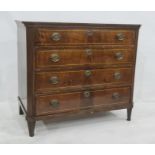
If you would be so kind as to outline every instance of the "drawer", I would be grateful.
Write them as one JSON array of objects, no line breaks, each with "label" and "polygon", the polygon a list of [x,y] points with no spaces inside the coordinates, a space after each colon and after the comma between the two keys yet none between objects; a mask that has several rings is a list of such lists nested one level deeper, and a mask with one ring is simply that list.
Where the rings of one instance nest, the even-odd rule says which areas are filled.
[{"label": "drawer", "polygon": [[37,96],[36,99],[36,115],[42,115],[58,113],[70,111],[78,111],[84,109],[92,108],[93,109],[100,107],[109,107],[113,108],[113,106],[118,105],[124,105],[128,106],[129,105],[130,95],[130,88],[126,87],[124,88],[117,88],[101,90],[91,91],[87,90],[80,92],[66,93],[60,94],[56,94],[44,96]]},{"label": "drawer", "polygon": [[47,45],[52,45],[71,44],[114,44],[129,44],[133,45],[135,42],[135,31],[133,30],[113,29],[70,29],[58,29],[42,28],[38,28],[36,31],[35,40],[35,44],[46,46]]},{"label": "drawer", "polygon": [[92,86],[103,84],[119,84],[130,83],[132,78],[132,69],[130,68],[124,68],[120,69],[100,69],[86,70],[68,71],[48,72],[40,72],[36,73],[36,82],[35,87],[37,91],[46,91],[62,87],[66,87],[67,88],[72,87],[76,87],[81,88],[86,85],[94,85]]},{"label": "drawer", "polygon": [[44,49],[40,49],[36,50],[36,66],[37,68],[56,67],[71,66],[89,65],[102,64],[121,64],[130,63],[130,64],[134,62],[134,51],[132,48],[126,49],[105,49],[101,48],[97,49],[89,48],[82,49],[76,48],[67,48],[69,49],[62,48],[59,48],[55,49],[49,49],[51,50]]}]

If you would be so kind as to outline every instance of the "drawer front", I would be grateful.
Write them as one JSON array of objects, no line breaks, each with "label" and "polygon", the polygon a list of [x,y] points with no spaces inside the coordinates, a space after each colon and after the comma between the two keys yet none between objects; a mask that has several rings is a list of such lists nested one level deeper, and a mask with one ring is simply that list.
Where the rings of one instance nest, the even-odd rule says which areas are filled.
[{"label": "drawer front", "polygon": [[48,50],[38,49],[36,52],[36,67],[38,68],[55,67],[70,66],[88,65],[103,64],[114,64],[133,63],[134,59],[134,50],[129,48],[130,49],[98,49],[87,48],[83,49],[54,49]]},{"label": "drawer front", "polygon": [[134,44],[135,40],[135,31],[133,30],[125,30],[101,29],[61,29],[39,28],[36,32],[35,39],[35,43],[41,45],[50,45],[69,44],[90,44],[88,43],[95,44]]},{"label": "drawer front", "polygon": [[115,105],[124,105],[128,106],[129,105],[130,95],[130,88],[126,87],[128,88],[118,88],[102,90],[90,91],[86,90],[86,91],[70,93],[58,94],[49,95],[45,96],[37,96],[36,99],[36,115],[42,115],[58,113],[76,110],[78,111],[82,109],[86,109],[91,108],[95,109],[95,107],[104,107],[109,106],[113,107]]},{"label": "drawer front", "polygon": [[69,71],[48,72],[42,72],[36,73],[36,89],[37,91],[41,91],[53,89],[63,87],[68,87],[66,88],[73,87],[79,87],[81,88],[86,85],[91,85],[110,84],[119,84],[130,83],[132,78],[132,69],[130,68],[123,68],[121,69],[101,69],[87,70]]}]

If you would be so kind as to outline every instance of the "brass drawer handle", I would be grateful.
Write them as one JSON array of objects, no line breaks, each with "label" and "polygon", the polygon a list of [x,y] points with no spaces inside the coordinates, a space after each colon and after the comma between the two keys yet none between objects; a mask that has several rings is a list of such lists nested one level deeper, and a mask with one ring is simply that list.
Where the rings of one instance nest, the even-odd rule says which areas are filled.
[{"label": "brass drawer handle", "polygon": [[51,35],[51,39],[54,41],[59,41],[61,38],[61,34],[57,32],[55,32]]},{"label": "brass drawer handle", "polygon": [[52,76],[50,79],[50,83],[54,84],[58,84],[59,82],[58,77],[56,76]]},{"label": "brass drawer handle", "polygon": [[124,58],[123,53],[119,52],[115,53],[115,56],[117,60],[122,60]]},{"label": "brass drawer handle", "polygon": [[125,39],[125,35],[122,33],[117,33],[116,36],[119,41],[123,41]]},{"label": "brass drawer handle", "polygon": [[121,99],[120,98],[120,94],[117,92],[116,92],[112,94],[112,99],[117,100]]},{"label": "brass drawer handle", "polygon": [[92,74],[93,73],[89,70],[86,70],[84,73],[86,77],[90,77]]},{"label": "brass drawer handle", "polygon": [[89,98],[91,95],[89,91],[84,91],[83,95],[84,95],[85,98]]},{"label": "brass drawer handle", "polygon": [[85,52],[87,56],[91,56],[92,54],[92,49],[86,49]]},{"label": "brass drawer handle", "polygon": [[59,55],[55,53],[51,55],[50,59],[54,62],[58,62],[60,59]]},{"label": "brass drawer handle", "polygon": [[120,80],[122,76],[120,72],[116,72],[114,73],[114,77],[116,80]]},{"label": "brass drawer handle", "polygon": [[54,99],[50,101],[50,105],[54,108],[58,108],[60,104],[58,100],[56,99]]}]

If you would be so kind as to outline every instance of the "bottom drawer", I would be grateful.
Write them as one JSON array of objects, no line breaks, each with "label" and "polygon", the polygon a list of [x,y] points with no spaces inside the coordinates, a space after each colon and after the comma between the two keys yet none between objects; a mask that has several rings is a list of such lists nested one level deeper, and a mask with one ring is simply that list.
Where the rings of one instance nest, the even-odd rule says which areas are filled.
[{"label": "bottom drawer", "polygon": [[36,115],[44,115],[58,113],[70,111],[74,111],[72,110],[78,111],[83,109],[99,107],[99,106],[103,107],[104,106],[110,106],[113,108],[112,106],[117,105],[122,105],[120,104],[127,105],[129,104],[130,94],[130,88],[128,87],[124,87],[126,88],[117,88],[101,90],[94,90],[90,91],[88,90],[79,92],[63,93],[56,94],[43,96],[37,96],[36,99]]}]

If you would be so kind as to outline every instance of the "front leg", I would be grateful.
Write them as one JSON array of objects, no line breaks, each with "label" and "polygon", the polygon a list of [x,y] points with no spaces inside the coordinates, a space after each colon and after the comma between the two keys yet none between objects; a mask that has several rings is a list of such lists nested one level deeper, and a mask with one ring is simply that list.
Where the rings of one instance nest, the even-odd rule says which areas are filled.
[{"label": "front leg", "polygon": [[35,128],[36,120],[34,120],[30,118],[31,119],[27,118],[26,117],[27,121],[29,133],[29,136],[32,137],[34,136],[34,132]]}]

